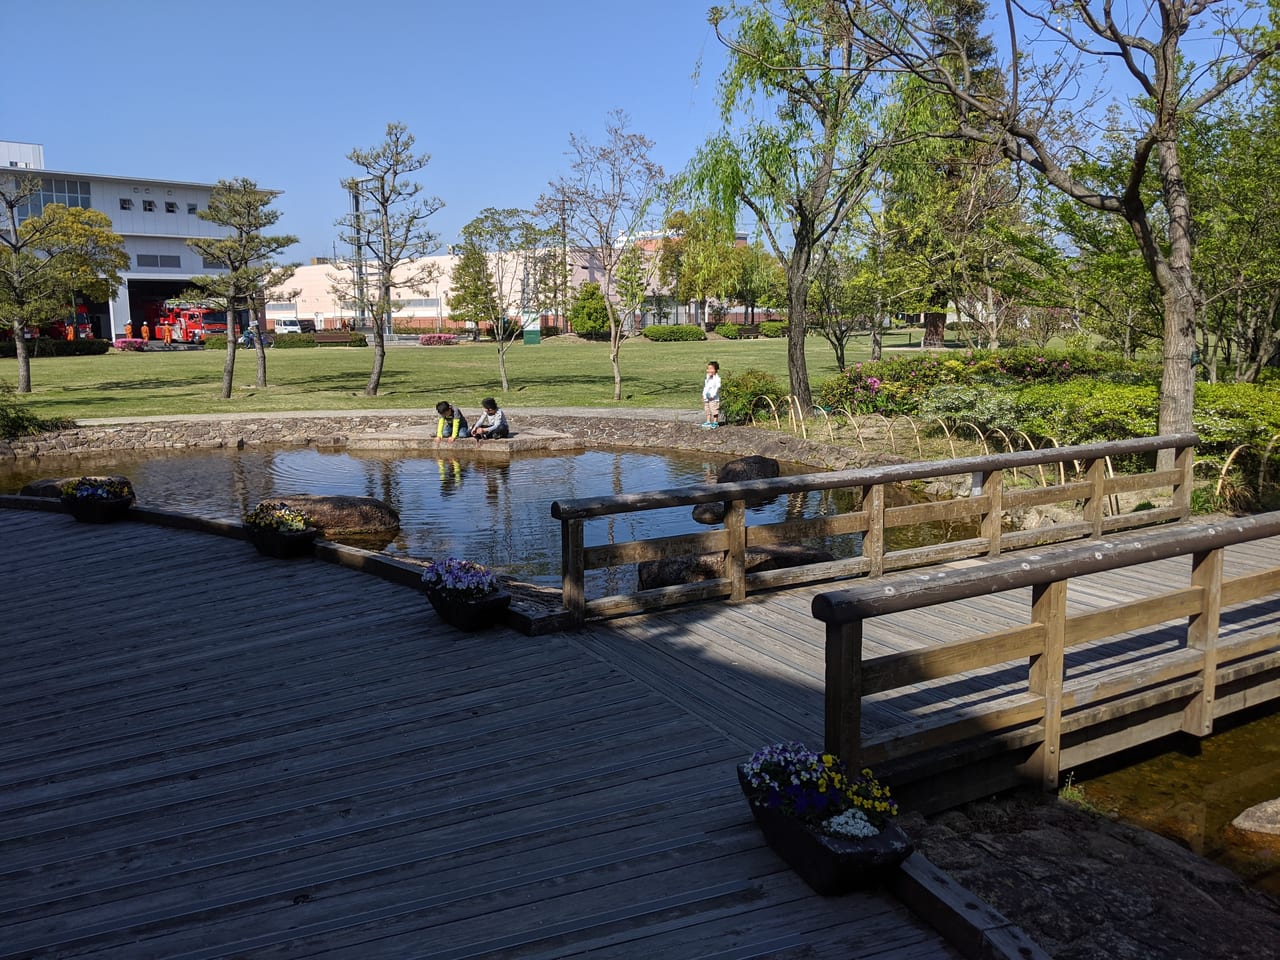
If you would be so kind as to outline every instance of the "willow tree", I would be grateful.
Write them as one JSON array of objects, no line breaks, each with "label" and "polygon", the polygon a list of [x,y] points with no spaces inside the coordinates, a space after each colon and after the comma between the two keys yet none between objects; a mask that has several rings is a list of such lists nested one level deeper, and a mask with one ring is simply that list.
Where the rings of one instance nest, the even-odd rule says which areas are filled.
[{"label": "willow tree", "polygon": [[[234,320],[241,309],[249,309],[263,290],[283,283],[293,273],[294,265],[281,266],[273,261],[275,257],[298,240],[293,235],[267,235],[262,232],[280,220],[281,212],[270,208],[277,192],[259,188],[253,180],[241,177],[217,182],[212,191],[208,207],[198,212],[200,218],[225,228],[228,232],[221,237],[188,239],[187,244],[205,260],[226,269],[224,274],[194,276],[190,282],[205,298],[225,305],[227,318],[227,340],[222,385],[222,398],[229,399],[233,393],[237,339]],[[259,347],[258,383],[265,386],[265,358]]]},{"label": "willow tree", "polygon": [[870,190],[888,140],[880,129],[876,99],[885,85],[876,61],[829,24],[830,4],[822,0],[780,0],[776,3],[738,3],[711,9],[709,19],[730,57],[719,82],[719,105],[724,128],[699,149],[681,182],[697,198],[736,220],[743,207],[750,211],[787,277],[789,330],[788,363],[791,394],[804,410],[812,404],[805,354],[809,292],[829,241]]},{"label": "willow tree", "polygon": [[[1115,5],[1111,0],[1051,0],[1005,3],[1002,19],[1009,46],[1007,89],[997,90],[979,80],[966,57],[949,55],[965,45],[950,6],[937,0],[825,0],[823,7],[840,13],[829,21],[834,41],[853,43],[868,57],[913,76],[954,103],[952,135],[998,148],[1007,158],[1036,172],[1046,183],[1082,205],[1122,218],[1134,237],[1163,302],[1163,366],[1158,427],[1161,433],[1191,431],[1194,393],[1193,353],[1201,295],[1192,267],[1194,240],[1191,200],[1179,145],[1179,135],[1188,121],[1250,75],[1279,49],[1275,32],[1261,26],[1256,8],[1223,0],[1152,0],[1148,3]],[[1129,94],[1122,132],[1128,140],[1128,168],[1115,191],[1103,191],[1077,176],[1073,167],[1091,148],[1084,124],[1103,124],[1096,105],[1121,91]],[[1150,208],[1142,188],[1149,171],[1159,179],[1160,210]]]}]

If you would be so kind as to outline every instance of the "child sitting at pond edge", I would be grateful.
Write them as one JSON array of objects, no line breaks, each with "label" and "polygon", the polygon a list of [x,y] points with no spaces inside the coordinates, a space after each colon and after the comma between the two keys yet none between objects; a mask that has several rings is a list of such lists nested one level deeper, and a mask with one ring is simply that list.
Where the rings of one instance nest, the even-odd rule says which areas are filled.
[{"label": "child sitting at pond edge", "polygon": [[470,433],[477,441],[485,439],[500,439],[508,437],[510,433],[508,420],[504,412],[500,410],[494,397],[487,397],[482,400],[483,413]]}]

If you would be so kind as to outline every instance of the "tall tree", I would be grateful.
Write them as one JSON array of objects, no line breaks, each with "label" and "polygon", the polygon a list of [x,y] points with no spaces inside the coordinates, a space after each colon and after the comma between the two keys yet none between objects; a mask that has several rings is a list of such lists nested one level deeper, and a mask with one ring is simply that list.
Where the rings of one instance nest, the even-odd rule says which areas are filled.
[{"label": "tall tree", "polygon": [[31,393],[30,361],[25,335],[40,324],[61,316],[74,320],[73,296],[79,291],[102,301],[111,298],[122,282],[121,273],[130,266],[123,239],[112,231],[110,218],[98,211],[49,203],[35,215],[26,216],[39,196],[42,185],[40,178],[27,175],[0,175],[0,205],[4,218],[0,228],[0,323],[13,331],[18,367],[17,393]]},{"label": "tall tree", "polygon": [[[1187,121],[1246,78],[1280,49],[1275,33],[1257,26],[1255,10],[1223,0],[1160,0],[1117,7],[1109,0],[1054,0],[1036,4],[1009,0],[1003,13],[1010,49],[1008,90],[998,94],[976,79],[965,58],[947,55],[964,44],[954,21],[931,0],[833,0],[827,6],[842,11],[835,37],[858,45],[869,56],[911,74],[955,103],[953,135],[998,147],[1006,157],[1037,172],[1047,183],[1079,203],[1122,218],[1132,232],[1163,300],[1163,368],[1158,429],[1163,433],[1191,431],[1195,380],[1191,361],[1202,296],[1192,270],[1193,240],[1191,201],[1179,147],[1180,133]],[[1134,90],[1126,133],[1130,144],[1127,175],[1116,192],[1101,192],[1075,175],[1073,166],[1082,149],[1080,121],[1092,120],[1096,99],[1116,90]],[[1158,175],[1167,236],[1162,237],[1141,189],[1149,168]],[[1187,49],[1209,51],[1209,60],[1190,66]]]},{"label": "tall tree", "polygon": [[[227,314],[227,340],[221,396],[228,400],[233,393],[237,339],[235,328],[237,314],[243,309],[249,309],[257,296],[268,286],[277,286],[291,275],[297,265],[279,266],[272,259],[298,240],[293,235],[266,235],[262,232],[280,220],[281,212],[270,208],[277,193],[259,188],[252,179],[242,177],[216,182],[208,207],[197,214],[200,218],[226,228],[229,232],[222,237],[189,239],[187,244],[207,261],[226,268],[226,274],[195,276],[190,283],[206,298],[225,305]],[[259,384],[265,386],[265,356],[260,345],[258,361]]]},{"label": "tall tree", "polygon": [[374,268],[370,286],[338,279],[336,285],[346,299],[358,301],[358,311],[368,311],[374,318],[374,365],[364,393],[368,396],[377,395],[385,359],[385,339],[396,303],[392,295],[396,287],[424,293],[435,278],[435,267],[424,259],[436,251],[440,238],[428,228],[427,219],[445,205],[438,197],[421,196],[422,185],[408,178],[430,164],[430,154],[413,154],[415,139],[403,123],[388,123],[383,144],[367,149],[353,149],[346,158],[363,173],[340,181],[354,202],[352,211],[337,221],[344,242],[356,249],[357,274],[363,278],[366,262]]},{"label": "tall tree", "polygon": [[649,157],[654,144],[648,137],[628,130],[629,119],[623,111],[617,109],[608,115],[603,143],[596,144],[579,135],[570,135],[570,172],[550,184],[551,192],[542,196],[536,205],[539,213],[564,211],[567,235],[590,256],[600,270],[609,318],[610,358],[613,373],[615,402],[623,397],[619,348],[632,331],[622,315],[616,286],[618,270],[627,248],[641,241],[641,234],[651,225],[650,214],[666,183],[663,168]]},{"label": "tall tree", "polygon": [[[695,195],[726,213],[734,223],[741,205],[749,209],[787,274],[789,330],[788,363],[791,393],[805,410],[812,406],[805,354],[809,293],[826,245],[869,190],[886,142],[877,128],[874,98],[882,84],[876,61],[828,26],[830,12],[827,0],[780,0],[776,3],[745,2],[712,8],[709,17],[718,37],[729,51],[729,62],[720,79],[719,98],[725,129],[699,150],[682,180]],[[790,238],[780,231],[789,225]]]},{"label": "tall tree", "polygon": [[[553,234],[539,227],[527,212],[517,209],[487,208],[461,230],[463,253],[454,272],[454,296],[450,298],[451,311],[458,305],[491,324],[498,353],[499,372],[503,393],[509,390],[506,362],[508,348],[522,335],[524,323],[539,312],[545,301],[555,298],[555,267],[558,259]],[[461,289],[457,286],[460,279],[465,286]]]}]

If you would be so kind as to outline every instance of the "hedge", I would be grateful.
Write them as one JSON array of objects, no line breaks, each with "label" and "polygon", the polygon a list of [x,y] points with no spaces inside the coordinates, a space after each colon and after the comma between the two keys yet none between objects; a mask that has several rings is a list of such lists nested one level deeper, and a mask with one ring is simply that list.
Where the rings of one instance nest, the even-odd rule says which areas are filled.
[{"label": "hedge", "polygon": [[736,324],[725,323],[714,326],[714,332],[718,335],[726,339],[735,340],[739,339],[740,330],[740,326]]},{"label": "hedge", "polygon": [[700,341],[706,339],[705,333],[698,327],[693,325],[681,324],[677,325],[650,325],[643,328],[642,334],[645,338],[655,342],[684,341]]},{"label": "hedge", "polygon": [[[109,340],[87,339],[68,340],[57,338],[39,337],[26,340],[28,356],[35,357],[74,356],[86,356],[106,354],[112,345]],[[11,339],[0,341],[0,357],[11,358],[16,356],[16,343]]]},{"label": "hedge", "polygon": [[787,322],[781,321],[766,321],[759,325],[760,336],[767,338],[778,338],[788,336],[788,326]]}]

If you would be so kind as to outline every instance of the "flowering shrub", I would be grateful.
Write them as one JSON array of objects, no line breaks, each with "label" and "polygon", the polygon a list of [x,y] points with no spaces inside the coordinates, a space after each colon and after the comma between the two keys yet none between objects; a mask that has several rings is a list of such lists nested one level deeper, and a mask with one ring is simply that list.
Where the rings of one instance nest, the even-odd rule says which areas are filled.
[{"label": "flowering shrub", "polygon": [[419,336],[419,344],[425,346],[439,346],[452,345],[457,342],[457,336],[453,334],[434,333],[436,334],[427,334]]},{"label": "flowering shrub", "polygon": [[303,531],[311,525],[309,518],[302,512],[279,501],[262,501],[244,516],[243,521],[246,526],[257,531],[272,531],[284,533]]},{"label": "flowering shrub", "polygon": [[115,340],[113,344],[117,350],[141,352],[145,350],[146,341],[136,338],[126,338],[122,337]]},{"label": "flowering shrub", "polygon": [[816,754],[800,743],[789,742],[771,745],[760,750],[743,766],[749,802],[764,808],[777,809],[827,833],[840,836],[868,836],[876,834],[888,819],[898,813],[898,807],[887,786],[882,785],[867,768],[856,776],[850,776],[839,758],[831,754]]},{"label": "flowering shrub", "polygon": [[78,499],[111,500],[123,498],[136,499],[134,491],[129,480],[123,477],[83,476],[65,482],[61,487],[61,494],[66,497]]},{"label": "flowering shrub", "polygon": [[439,561],[431,561],[426,564],[421,578],[425,589],[439,592],[457,599],[469,600],[481,598],[498,590],[497,579],[490,569],[476,562],[450,557]]}]

